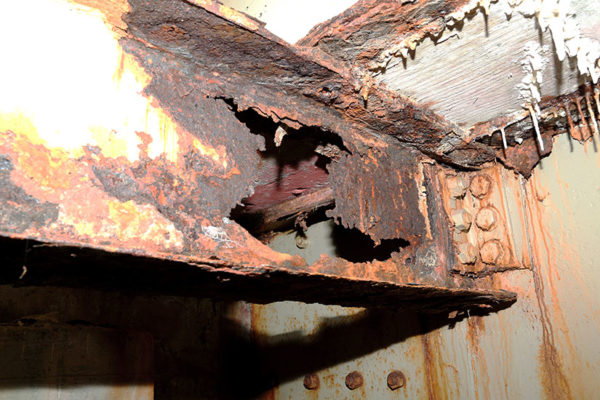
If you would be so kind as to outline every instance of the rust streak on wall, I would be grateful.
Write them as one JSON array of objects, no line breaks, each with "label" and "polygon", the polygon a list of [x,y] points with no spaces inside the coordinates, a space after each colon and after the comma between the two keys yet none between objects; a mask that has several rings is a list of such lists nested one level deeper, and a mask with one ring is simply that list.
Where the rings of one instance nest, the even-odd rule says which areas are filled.
[{"label": "rust streak on wall", "polygon": [[[540,189],[536,187],[536,183],[532,178],[525,187],[528,215],[528,222],[531,229],[531,237],[533,254],[532,267],[533,279],[542,328],[542,341],[539,352],[540,372],[547,398],[572,399],[569,383],[564,371],[562,361],[556,347],[553,323],[555,314],[560,314],[560,310],[549,310],[546,298],[546,291],[543,274],[552,274],[552,271],[542,271],[542,265],[544,264],[543,255],[547,255],[548,267],[552,266],[552,254],[554,250],[548,242],[548,238],[544,231],[544,223],[541,219],[543,214],[540,205],[541,199],[539,193]],[[554,303],[552,307],[558,307],[558,303],[553,293]],[[555,288],[548,288],[554,293]],[[569,330],[565,325],[564,329]]]}]

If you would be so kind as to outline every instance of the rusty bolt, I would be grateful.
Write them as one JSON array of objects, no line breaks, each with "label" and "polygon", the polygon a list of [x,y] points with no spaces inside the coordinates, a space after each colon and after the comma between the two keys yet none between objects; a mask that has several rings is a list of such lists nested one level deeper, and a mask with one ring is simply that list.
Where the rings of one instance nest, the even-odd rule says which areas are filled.
[{"label": "rusty bolt", "polygon": [[314,374],[307,374],[304,378],[303,384],[306,389],[309,390],[316,390],[318,389],[320,385],[320,381],[318,375],[313,373]]},{"label": "rusty bolt", "polygon": [[353,371],[346,376],[345,383],[349,390],[354,390],[362,386],[364,382],[363,377],[361,373],[357,371]]},{"label": "rusty bolt", "polygon": [[472,221],[471,214],[465,210],[458,210],[452,213],[452,218],[455,228],[460,231],[466,232],[470,229]]},{"label": "rusty bolt", "polygon": [[484,231],[488,231],[494,228],[496,224],[497,220],[497,214],[494,208],[490,207],[484,207],[477,213],[475,221],[477,226]]},{"label": "rusty bolt", "polygon": [[458,249],[457,257],[459,261],[463,264],[472,264],[476,262],[477,258],[477,252],[476,248],[472,245],[468,243],[463,243],[458,245]]},{"label": "rusty bolt", "polygon": [[492,182],[490,178],[486,175],[476,175],[471,181],[470,186],[470,190],[474,197],[480,199],[488,195],[491,190]]},{"label": "rusty bolt", "polygon": [[390,373],[387,378],[387,384],[388,386],[392,391],[405,386],[406,382],[406,379],[404,375],[401,371],[395,370],[391,372]]},{"label": "rusty bolt", "polygon": [[484,243],[480,248],[480,256],[482,261],[487,264],[496,264],[499,260],[501,256],[503,251],[501,243],[497,240],[489,240]]},{"label": "rusty bolt", "polygon": [[464,177],[458,176],[452,176],[447,178],[447,185],[449,193],[452,198],[461,198],[465,195],[467,188],[467,182]]}]

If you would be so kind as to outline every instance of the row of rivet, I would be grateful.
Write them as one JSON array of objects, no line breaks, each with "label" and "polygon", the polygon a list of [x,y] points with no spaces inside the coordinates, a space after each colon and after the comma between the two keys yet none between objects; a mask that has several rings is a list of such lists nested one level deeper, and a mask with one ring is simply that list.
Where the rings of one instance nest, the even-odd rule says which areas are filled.
[{"label": "row of rivet", "polygon": [[[387,375],[387,385],[390,390],[395,390],[405,386],[406,382],[406,379],[402,371],[394,370]],[[360,388],[365,383],[362,374],[357,371],[353,371],[348,374],[345,379],[345,384],[348,389],[353,390]],[[317,374],[309,374],[304,377],[303,385],[308,390],[317,390],[320,385],[320,380]]]}]

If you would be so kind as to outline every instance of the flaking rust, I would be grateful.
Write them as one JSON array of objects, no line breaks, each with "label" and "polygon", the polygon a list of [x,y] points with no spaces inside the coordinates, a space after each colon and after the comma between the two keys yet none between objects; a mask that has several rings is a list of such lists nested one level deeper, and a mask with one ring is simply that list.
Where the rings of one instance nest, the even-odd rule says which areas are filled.
[{"label": "flaking rust", "polygon": [[[597,128],[596,111],[592,106],[592,92],[597,89],[592,85],[587,84],[582,86],[575,92],[551,98],[543,98],[539,105],[541,110],[539,117],[539,125],[540,137],[543,147],[536,143],[534,123],[527,110],[520,111],[485,122],[476,124],[468,136],[467,141],[485,143],[495,149],[497,158],[507,167],[516,171],[527,178],[531,176],[533,169],[543,157],[547,156],[551,153],[553,144],[553,137],[560,134],[569,134],[572,139],[583,142],[591,139]],[[508,145],[503,144],[502,133],[503,131]]]},{"label": "flaking rust", "polygon": [[404,239],[410,242],[420,242],[420,238],[425,236],[425,219],[419,208],[419,193],[417,180],[418,168],[415,152],[398,146],[391,151],[385,152],[370,150],[364,155],[347,155],[338,162],[333,162],[329,168],[329,177],[336,201],[334,210],[328,211],[329,216],[339,220],[342,225],[348,228],[355,228],[370,236],[377,246],[383,239]]},{"label": "flaking rust", "polygon": [[[255,23],[210,2],[157,1],[152,4],[131,0],[129,12],[119,18],[127,24],[127,30],[113,30],[118,11],[126,8],[112,7],[106,18],[83,7],[52,3],[59,11],[88,22],[89,31],[77,32],[85,38],[92,36],[98,49],[111,49],[88,67],[95,68],[91,79],[113,85],[98,102],[95,92],[83,92],[66,78],[61,93],[109,111],[98,118],[84,109],[75,130],[34,118],[37,103],[30,103],[22,114],[0,109],[0,185],[2,192],[0,233],[5,236],[80,246],[180,262],[201,270],[236,277],[284,282],[285,291],[266,290],[270,295],[253,296],[268,301],[290,299],[349,305],[390,305],[434,311],[463,307],[504,307],[516,300],[513,293],[462,288],[452,282],[444,249],[448,244],[447,223],[436,209],[441,209],[433,174],[423,181],[412,163],[418,151],[438,154],[429,145],[453,128],[433,113],[399,97],[392,109],[384,97],[367,98],[372,108],[365,108],[348,75],[322,63],[310,51],[298,50],[271,36]],[[236,110],[226,100],[232,99],[240,111],[252,107],[258,114],[293,127],[313,125],[338,134],[351,155],[341,157],[331,169],[333,195],[339,202],[336,214],[346,226],[357,226],[377,242],[388,238],[404,238],[412,246],[382,263],[349,263],[340,259],[323,259],[311,267],[300,257],[277,253],[261,243],[228,217],[232,208],[252,191],[264,142],[236,117]],[[341,201],[351,191],[372,197],[369,201],[352,204]],[[108,106],[123,98],[129,101],[118,103],[128,112],[121,122],[116,117],[123,113]],[[80,61],[76,52],[65,51],[72,59],[61,60],[63,68]],[[424,207],[419,188],[424,187],[430,194]],[[40,98],[55,98],[41,85]],[[404,134],[404,147],[393,138]],[[25,72],[14,81],[25,82],[28,78]],[[344,165],[348,169],[350,181],[344,178]],[[427,208],[428,222],[421,211]],[[352,220],[357,209],[360,217]]]},{"label": "flaking rust", "polygon": [[357,77],[348,65],[316,48],[297,47],[287,44],[256,24],[251,26],[242,25],[221,7],[203,8],[204,1],[193,4],[182,1],[158,1],[150,5],[138,0],[131,0],[131,10],[124,18],[132,37],[124,39],[124,46],[144,64],[153,53],[162,60],[168,53],[175,61],[176,69],[193,78],[207,96],[232,99],[241,111],[250,108],[263,115],[294,128],[302,126],[317,126],[340,135],[348,148],[362,150],[375,146],[384,147],[387,136],[410,146],[441,161],[466,167],[476,167],[494,158],[493,152],[481,145],[474,144],[473,151],[451,152],[456,147],[473,147],[462,139],[465,133],[461,128],[407,97],[378,86],[365,93],[361,90],[361,77]]}]

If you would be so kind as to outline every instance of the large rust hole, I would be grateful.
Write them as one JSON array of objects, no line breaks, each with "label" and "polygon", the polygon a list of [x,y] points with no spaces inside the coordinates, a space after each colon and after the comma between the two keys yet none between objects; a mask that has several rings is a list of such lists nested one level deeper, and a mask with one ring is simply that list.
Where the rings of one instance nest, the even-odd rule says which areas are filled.
[{"label": "large rust hole", "polygon": [[327,167],[336,153],[346,151],[341,140],[337,135],[315,128],[293,129],[262,116],[253,110],[239,111],[232,105],[238,119],[248,127],[252,133],[263,136],[265,141],[264,151],[260,151],[261,158],[257,176],[253,184],[253,194],[241,200],[231,212],[231,218],[237,222],[262,241],[268,241],[274,232],[293,228],[299,218],[304,220],[303,224],[315,222],[326,218],[322,210],[333,206],[333,196],[329,187]]},{"label": "large rust hole", "polygon": [[403,240],[384,240],[377,247],[368,236],[355,229],[347,229],[334,223],[332,219],[327,217],[325,211],[334,207],[335,201],[330,187],[327,166],[347,151],[337,135],[315,128],[292,129],[261,116],[253,110],[242,111],[235,114],[252,132],[265,137],[265,150],[260,152],[261,160],[253,194],[243,199],[231,212],[230,217],[254,236],[277,251],[301,255],[311,264],[322,254],[343,258],[352,262],[363,262],[389,259],[392,253],[409,244]]}]

